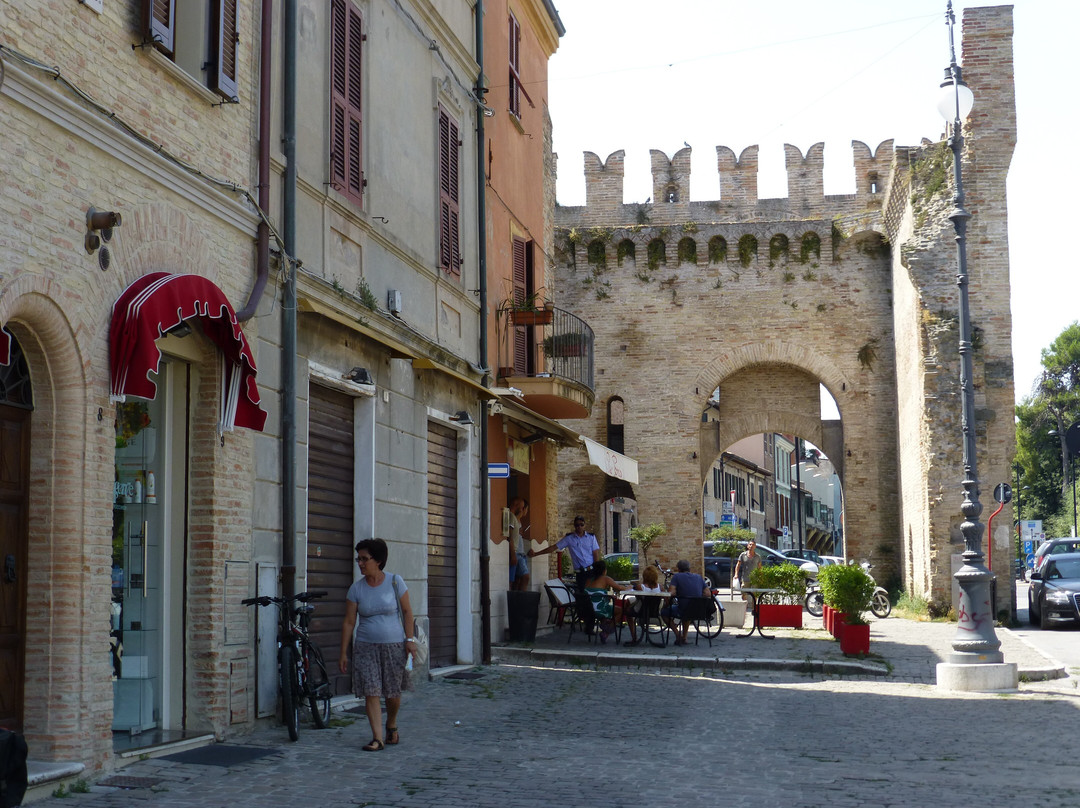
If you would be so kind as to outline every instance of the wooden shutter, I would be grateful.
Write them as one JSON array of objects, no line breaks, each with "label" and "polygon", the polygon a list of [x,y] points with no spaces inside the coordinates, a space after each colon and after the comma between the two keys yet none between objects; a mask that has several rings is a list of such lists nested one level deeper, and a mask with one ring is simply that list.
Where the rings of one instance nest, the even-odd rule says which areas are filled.
[{"label": "wooden shutter", "polygon": [[331,121],[330,178],[332,186],[358,204],[362,204],[362,195],[365,182],[362,167],[362,44],[364,40],[361,16],[354,6],[346,0],[331,0]]},{"label": "wooden shutter", "polygon": [[[512,246],[512,284],[514,301],[519,304],[526,300],[529,292],[526,273],[528,241],[514,236]],[[528,326],[515,326],[513,330],[513,364],[515,375],[525,375],[528,371]]]},{"label": "wooden shutter", "polygon": [[143,36],[146,41],[152,41],[157,49],[172,57],[174,52],[175,36],[175,0],[143,0]]},{"label": "wooden shutter", "polygon": [[449,274],[460,276],[461,270],[460,238],[459,161],[460,140],[457,122],[452,119],[444,108],[439,107],[439,145],[440,245],[439,252],[440,268]]},{"label": "wooden shutter", "polygon": [[238,95],[237,76],[237,45],[239,38],[237,15],[237,0],[213,0],[211,7],[211,54],[210,89],[227,99],[235,101]]},{"label": "wooden shutter", "polygon": [[508,38],[509,44],[509,111],[519,119],[521,115],[520,49],[521,31],[519,23],[510,13]]}]

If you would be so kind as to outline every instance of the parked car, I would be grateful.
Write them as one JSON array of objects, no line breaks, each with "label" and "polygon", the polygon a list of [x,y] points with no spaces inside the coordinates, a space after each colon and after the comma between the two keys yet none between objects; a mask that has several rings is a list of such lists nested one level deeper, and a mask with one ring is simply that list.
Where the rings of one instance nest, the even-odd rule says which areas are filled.
[{"label": "parked car", "polygon": [[1080,552],[1068,553],[1048,553],[1042,565],[1032,570],[1028,596],[1029,621],[1040,625],[1043,630],[1060,623],[1080,623]]},{"label": "parked car", "polygon": [[637,552],[625,552],[623,553],[616,553],[606,554],[603,558],[610,568],[611,561],[615,559],[629,558],[632,565],[632,580],[640,580],[639,557]]},{"label": "parked car", "polygon": [[792,549],[783,552],[788,558],[798,558],[813,562],[821,567],[822,556],[815,551],[808,549],[798,550],[800,549]]},{"label": "parked car", "polygon": [[838,565],[847,565],[847,560],[841,556],[823,555],[819,564],[819,566]]},{"label": "parked car", "polygon": [[1052,554],[1080,552],[1080,538],[1072,537],[1056,538],[1050,539],[1044,542],[1037,548],[1032,565],[1033,570],[1038,569],[1042,562],[1047,556]]},{"label": "parked car", "polygon": [[[704,553],[705,575],[710,581],[713,588],[730,586],[733,565],[737,562],[737,555],[734,560],[725,555],[716,555],[713,551],[714,541],[704,541]],[[812,562],[790,557],[770,547],[760,544],[756,544],[756,553],[763,557],[763,564],[770,566],[786,563],[791,563],[802,568],[811,578],[816,577],[818,570],[818,565]],[[741,541],[737,543],[745,550],[747,542]]]}]

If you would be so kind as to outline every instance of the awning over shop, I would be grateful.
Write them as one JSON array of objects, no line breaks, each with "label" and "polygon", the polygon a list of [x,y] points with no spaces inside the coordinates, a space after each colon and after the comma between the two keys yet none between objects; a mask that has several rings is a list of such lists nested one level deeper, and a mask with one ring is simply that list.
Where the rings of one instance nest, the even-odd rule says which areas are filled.
[{"label": "awning over shop", "polygon": [[558,422],[532,411],[510,394],[504,394],[498,391],[506,388],[495,389],[503,417],[517,422],[527,427],[565,447],[577,446],[580,442],[580,437],[577,432],[569,429]]},{"label": "awning over shop", "polygon": [[616,452],[591,439],[580,435],[580,440],[584,443],[588,452],[590,463],[598,467],[608,475],[634,484],[638,484],[638,466],[637,461]]},{"label": "awning over shop", "polygon": [[149,375],[158,371],[161,355],[155,341],[171,329],[190,319],[197,318],[205,335],[219,348],[222,364],[222,385],[220,431],[231,431],[235,425],[262,431],[267,414],[259,407],[260,399],[255,380],[256,368],[252,353],[231,305],[220,288],[208,279],[195,275],[158,272],[146,275],[133,282],[120,296],[114,305],[110,329],[111,398],[121,402],[127,394],[152,399],[156,394],[156,384]]}]

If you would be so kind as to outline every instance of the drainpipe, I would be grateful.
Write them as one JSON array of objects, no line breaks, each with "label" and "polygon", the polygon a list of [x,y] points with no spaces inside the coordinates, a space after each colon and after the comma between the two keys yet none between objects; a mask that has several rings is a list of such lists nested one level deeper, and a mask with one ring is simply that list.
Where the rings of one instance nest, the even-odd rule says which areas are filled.
[{"label": "drainpipe", "polygon": [[[264,213],[269,211],[270,139],[272,31],[272,0],[262,0],[261,15],[259,114],[259,123],[257,204]],[[243,309],[236,313],[237,320],[242,323],[254,316],[259,301],[265,289],[269,272],[269,228],[264,218],[260,220],[257,232],[257,262],[255,283],[248,300]]]},{"label": "drainpipe", "polygon": [[[491,621],[489,553],[490,497],[487,465],[488,457],[488,413],[485,399],[479,420],[480,428],[480,567],[482,643],[482,664],[491,664]],[[488,363],[487,293],[486,260],[486,194],[484,109],[478,104],[476,108],[477,118],[477,215],[480,324],[479,344],[480,366],[487,369]],[[476,98],[483,101],[486,90],[484,83],[483,21],[484,9],[482,0],[477,0],[475,7],[476,60],[479,68],[475,91]],[[485,387],[490,385],[490,374],[485,372],[482,382]]]},{"label": "drainpipe", "polygon": [[297,0],[283,0],[283,147],[285,167],[282,195],[282,226],[284,252],[291,259],[287,261],[282,310],[281,404],[282,504],[282,591],[284,597],[291,598],[295,593],[296,557],[296,491],[295,468],[296,444],[296,353],[297,331],[296,308],[296,264],[290,257],[295,255],[296,227],[296,102]]}]

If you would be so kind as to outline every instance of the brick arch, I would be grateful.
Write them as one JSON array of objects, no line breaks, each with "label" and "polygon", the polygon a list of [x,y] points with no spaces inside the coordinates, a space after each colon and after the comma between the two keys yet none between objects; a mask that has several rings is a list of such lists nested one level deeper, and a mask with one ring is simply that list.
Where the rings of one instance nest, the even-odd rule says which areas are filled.
[{"label": "brick arch", "polygon": [[725,419],[720,424],[717,443],[722,447],[727,447],[745,437],[761,433],[781,433],[792,434],[809,441],[820,447],[823,441],[823,437],[820,420],[815,416],[796,411],[772,412],[753,411],[734,419]]},{"label": "brick arch", "polygon": [[[97,407],[107,408],[109,391],[89,374],[95,352],[105,349],[92,338],[93,329],[69,319],[69,314],[85,310],[80,300],[49,272],[38,276],[23,275],[3,293],[0,318],[22,347],[30,373],[35,406],[30,421],[29,493],[26,626],[26,679],[39,685],[27,688],[24,698],[24,722],[41,745],[40,756],[71,754],[63,744],[95,732],[103,720],[91,710],[71,709],[72,699],[85,705],[101,703],[105,692],[70,692],[77,682],[85,686],[88,680],[70,674],[87,664],[79,638],[96,638],[107,648],[108,560],[111,554],[110,530],[102,530],[90,509],[82,508],[82,493],[101,489],[102,501],[109,501],[105,489],[112,486],[112,417],[97,421]],[[94,570],[103,591],[68,585],[85,569]],[[56,462],[59,457],[92,445],[101,436],[102,451],[87,451],[83,462]],[[93,536],[102,537],[96,546],[88,541]]]},{"label": "brick arch", "polygon": [[199,224],[182,210],[162,201],[138,206],[130,214],[125,211],[122,227],[116,229],[116,236],[112,243],[115,273],[110,273],[120,281],[107,303],[108,307],[130,283],[148,272],[163,271],[178,273],[196,272],[222,286],[218,276],[221,262],[215,258],[212,246],[207,240]]},{"label": "brick arch", "polygon": [[855,389],[852,382],[829,357],[807,345],[780,339],[747,342],[733,347],[704,366],[693,381],[693,385],[700,390],[707,390],[706,396],[725,380],[745,368],[762,365],[786,365],[801,369],[817,378],[828,390],[835,400],[842,419],[844,412],[844,401]]}]

